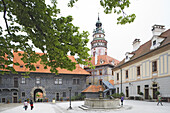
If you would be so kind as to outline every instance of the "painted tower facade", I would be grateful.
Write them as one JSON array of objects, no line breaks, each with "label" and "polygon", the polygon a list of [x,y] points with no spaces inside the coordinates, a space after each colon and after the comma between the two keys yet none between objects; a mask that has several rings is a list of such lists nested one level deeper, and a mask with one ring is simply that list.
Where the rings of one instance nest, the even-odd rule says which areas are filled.
[{"label": "painted tower facade", "polygon": [[93,41],[91,43],[91,52],[93,53],[91,53],[94,58],[94,56],[107,55],[107,41],[105,39],[105,33],[103,28],[102,30],[102,22],[101,24],[100,19],[98,16],[98,21],[96,23],[96,29],[94,29],[93,34],[94,32],[93,37]]}]

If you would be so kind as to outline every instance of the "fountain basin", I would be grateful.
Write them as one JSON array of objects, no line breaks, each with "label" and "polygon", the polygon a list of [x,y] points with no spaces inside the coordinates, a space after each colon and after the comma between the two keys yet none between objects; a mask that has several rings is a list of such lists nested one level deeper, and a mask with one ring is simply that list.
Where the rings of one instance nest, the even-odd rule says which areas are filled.
[{"label": "fountain basin", "polygon": [[84,104],[84,105],[90,107],[88,108],[97,109],[115,109],[120,108],[120,99],[104,99],[90,98],[86,98]]}]

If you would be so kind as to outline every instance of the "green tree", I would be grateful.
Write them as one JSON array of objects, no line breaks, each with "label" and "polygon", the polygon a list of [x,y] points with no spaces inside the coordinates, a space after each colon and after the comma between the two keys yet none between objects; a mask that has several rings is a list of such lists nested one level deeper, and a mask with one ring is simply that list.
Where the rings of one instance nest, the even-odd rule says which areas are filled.
[{"label": "green tree", "polygon": [[[72,22],[73,18],[70,16],[64,17],[60,17],[56,16],[61,12],[57,7],[57,2],[54,0],[52,0],[51,5],[46,5],[44,0],[0,0],[0,12],[2,12],[6,27],[3,30],[1,25],[0,30],[0,69],[6,69],[15,72],[15,70],[9,65],[13,63],[13,51],[17,52],[18,51],[24,51],[23,55],[20,52],[19,56],[22,56],[21,60],[25,63],[25,66],[31,70],[37,70],[33,64],[41,59],[41,63],[44,64],[44,68],[51,67],[51,72],[59,72],[55,69],[59,67],[71,70],[75,69],[75,62],[72,62],[67,56],[69,52],[72,56],[76,55],[79,57],[76,62],[83,64],[88,64],[82,59],[87,59],[89,56],[88,51],[90,50],[86,46],[88,42],[87,38],[89,34],[86,30],[81,33],[78,30],[79,28],[73,25]],[[44,54],[42,55],[36,54],[35,49],[36,48],[40,49]],[[20,65],[17,62],[13,65]],[[28,43],[31,41],[32,45]]]},{"label": "green tree", "polygon": [[[72,22],[73,19],[72,16],[62,17],[58,17],[59,12],[60,14],[60,9],[57,8],[57,0],[51,0],[51,5],[46,5],[44,0],[0,0],[0,12],[3,13],[3,17],[5,25],[5,28],[0,27],[0,70],[5,69],[15,72],[14,68],[9,64],[19,65],[18,62],[13,63],[13,52],[21,51],[25,51],[22,55],[20,52],[19,56],[22,56],[21,60],[25,63],[25,67],[31,70],[37,70],[33,64],[41,59],[41,63],[43,64],[45,69],[49,66],[51,72],[58,73],[57,69],[58,67],[63,68],[70,70],[75,69],[75,62],[72,62],[67,56],[69,52],[71,56],[78,55],[77,62],[78,63],[87,65],[87,60],[82,59],[88,59],[89,55],[88,53],[89,49],[86,47],[89,40],[87,38],[89,34],[87,31],[79,32],[79,28],[73,25]],[[134,14],[130,15],[126,15],[123,11],[125,7],[129,7],[129,0],[100,0],[100,4],[105,8],[104,12],[107,14],[112,12],[113,9],[115,13],[120,14],[122,11],[123,15],[118,18],[118,24],[122,24],[129,23],[134,21],[135,16]],[[79,0],[70,0],[67,6],[73,7],[73,4]],[[42,55],[36,54],[35,49],[36,48],[40,49],[44,54]],[[5,73],[2,70],[1,73]],[[29,43],[31,40],[32,44]]]}]

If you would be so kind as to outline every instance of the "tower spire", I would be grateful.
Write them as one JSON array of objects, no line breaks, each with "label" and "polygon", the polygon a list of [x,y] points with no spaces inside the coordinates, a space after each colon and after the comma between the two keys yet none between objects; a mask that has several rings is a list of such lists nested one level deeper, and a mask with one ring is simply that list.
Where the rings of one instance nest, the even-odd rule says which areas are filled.
[{"label": "tower spire", "polygon": [[99,15],[99,11],[98,14],[98,22],[100,20]]}]

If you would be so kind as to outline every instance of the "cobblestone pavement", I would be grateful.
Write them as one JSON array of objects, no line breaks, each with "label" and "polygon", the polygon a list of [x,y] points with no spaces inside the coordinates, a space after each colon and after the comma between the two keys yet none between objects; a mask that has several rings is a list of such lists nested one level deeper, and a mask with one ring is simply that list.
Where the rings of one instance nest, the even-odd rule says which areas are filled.
[{"label": "cobblestone pavement", "polygon": [[23,103],[21,104],[0,104],[0,113],[36,113],[88,113],[86,112],[91,113],[170,113],[170,103],[163,103],[163,106],[159,105],[158,107],[156,102],[136,101],[130,100],[125,100],[124,105],[124,106],[119,109],[107,109],[109,110],[95,109],[83,110],[78,107],[79,106],[84,104],[84,101],[76,101],[72,102],[72,110],[67,110],[67,109],[69,106],[69,102],[58,102],[54,104],[52,103],[34,103],[34,109],[32,110],[30,110],[30,106],[29,106],[27,111],[25,111],[23,107]]}]

